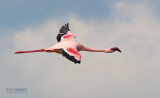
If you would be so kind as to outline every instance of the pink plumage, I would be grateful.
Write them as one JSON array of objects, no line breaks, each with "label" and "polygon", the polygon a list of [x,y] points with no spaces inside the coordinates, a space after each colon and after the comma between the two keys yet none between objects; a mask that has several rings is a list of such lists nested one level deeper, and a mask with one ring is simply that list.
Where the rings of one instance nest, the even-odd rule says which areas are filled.
[{"label": "pink plumage", "polygon": [[58,43],[53,46],[49,48],[42,49],[29,51],[18,51],[14,53],[17,54],[24,53],[39,52],[54,52],[60,54],[61,54],[69,60],[75,63],[75,64],[77,63],[81,63],[81,54],[80,56],[79,51],[83,51],[98,52],[112,53],[116,51],[121,52],[121,50],[117,47],[110,48],[104,49],[94,49],[88,48],[79,43],[74,41],[75,35],[71,32],[69,28],[69,24],[68,23],[66,24],[60,28],[59,32],[57,36],[57,39]]}]

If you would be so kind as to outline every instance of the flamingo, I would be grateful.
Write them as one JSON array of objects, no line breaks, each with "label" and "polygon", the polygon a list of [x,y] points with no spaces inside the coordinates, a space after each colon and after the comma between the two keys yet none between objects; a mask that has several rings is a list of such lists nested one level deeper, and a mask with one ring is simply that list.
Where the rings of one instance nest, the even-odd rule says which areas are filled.
[{"label": "flamingo", "polygon": [[61,54],[69,60],[75,63],[75,64],[78,63],[80,64],[81,62],[81,56],[79,52],[80,51],[84,51],[97,52],[112,53],[116,51],[121,52],[121,51],[118,47],[114,47],[105,49],[92,49],[85,46],[79,43],[74,41],[75,36],[71,31],[69,28],[69,24],[68,23],[64,25],[60,28],[60,29],[58,34],[56,38],[57,38],[58,43],[53,46],[49,48],[40,49],[36,50],[28,51],[18,51],[14,53],[16,54],[25,53],[40,52],[54,52],[60,54]]}]

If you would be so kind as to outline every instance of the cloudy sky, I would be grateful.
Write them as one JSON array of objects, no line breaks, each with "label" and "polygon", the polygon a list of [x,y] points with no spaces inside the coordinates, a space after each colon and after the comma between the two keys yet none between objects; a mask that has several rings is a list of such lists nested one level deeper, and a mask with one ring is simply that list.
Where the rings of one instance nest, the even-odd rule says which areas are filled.
[{"label": "cloudy sky", "polygon": [[[0,56],[0,97],[3,98],[76,98],[160,98],[160,64],[158,58],[160,58],[160,10],[160,0],[0,0],[0,43],[1,47]],[[57,43],[56,38],[59,28],[69,21],[71,31],[77,36],[75,40],[91,48],[102,49],[110,47],[117,46],[122,50],[122,53],[116,52],[112,54],[102,53],[80,52],[82,56],[82,64],[75,64],[58,54],[52,53],[39,53],[15,55],[14,52],[20,50],[28,50],[46,48],[51,46]],[[27,93],[7,93],[5,88],[27,88]]]}]

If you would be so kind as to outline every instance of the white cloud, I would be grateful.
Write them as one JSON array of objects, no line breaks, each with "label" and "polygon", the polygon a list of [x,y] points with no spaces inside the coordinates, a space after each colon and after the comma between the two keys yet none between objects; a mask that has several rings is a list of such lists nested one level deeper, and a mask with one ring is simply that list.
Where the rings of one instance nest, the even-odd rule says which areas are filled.
[{"label": "white cloud", "polygon": [[[141,98],[160,97],[159,93],[160,79],[158,78],[160,73],[159,70],[159,65],[158,58],[160,58],[159,52],[160,46],[159,48],[160,37],[159,39],[160,26],[160,22],[155,18],[153,9],[143,4],[135,5],[128,4],[128,3],[121,2],[116,4],[112,8],[113,12],[110,19],[106,19],[103,24],[96,22],[92,22],[88,23],[80,19],[73,15],[70,20],[70,29],[74,32],[77,37],[76,40],[89,47],[94,48],[107,48],[113,46],[119,46],[122,50],[123,54],[115,53],[111,54],[97,53],[93,53],[81,52],[82,56],[82,64],[78,65],[79,64],[75,65],[60,55],[52,53],[39,53],[31,54],[13,55],[11,54],[4,58],[8,63],[4,63],[10,68],[16,71],[20,74],[20,78],[22,85],[28,88],[28,93],[26,94],[26,98],[29,96],[42,96],[45,98],[49,97],[62,98],[95,98],[99,97],[122,98]],[[56,20],[50,20],[43,25],[34,27],[29,27],[24,30],[17,32],[13,35],[12,44],[15,50],[27,50],[43,48],[50,47],[56,43],[56,36],[61,26]],[[5,84],[6,86],[9,84]]]}]

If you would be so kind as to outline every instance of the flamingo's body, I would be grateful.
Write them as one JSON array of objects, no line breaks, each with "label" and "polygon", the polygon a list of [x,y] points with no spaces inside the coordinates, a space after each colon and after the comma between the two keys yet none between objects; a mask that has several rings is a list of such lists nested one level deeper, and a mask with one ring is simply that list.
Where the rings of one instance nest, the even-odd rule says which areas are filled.
[{"label": "flamingo's body", "polygon": [[99,52],[111,53],[117,51],[121,52],[121,50],[117,47],[110,48],[106,49],[94,49],[88,48],[84,46],[79,43],[74,41],[74,39],[75,35],[70,31],[68,23],[66,24],[64,25],[66,26],[62,26],[60,30],[58,36],[57,34],[57,39],[58,43],[53,46],[49,48],[42,49],[29,51],[19,51],[15,52],[15,54],[22,53],[38,52],[54,52],[60,54],[61,54],[69,60],[75,63],[80,63],[81,61],[81,56],[78,51],[84,51]]}]

